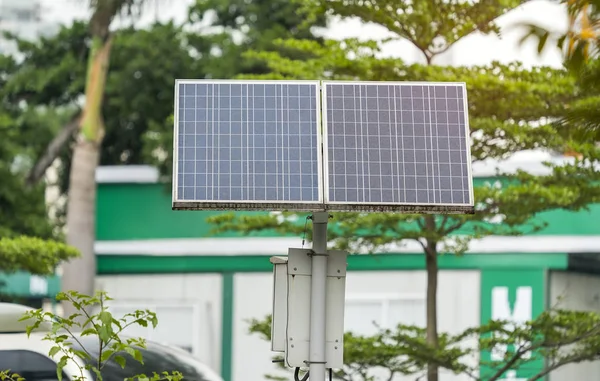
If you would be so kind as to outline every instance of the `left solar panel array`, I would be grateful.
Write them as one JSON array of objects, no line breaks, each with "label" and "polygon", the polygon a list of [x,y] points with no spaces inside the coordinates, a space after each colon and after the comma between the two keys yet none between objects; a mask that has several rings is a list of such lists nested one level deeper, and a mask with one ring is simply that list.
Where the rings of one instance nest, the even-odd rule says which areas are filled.
[{"label": "left solar panel array", "polygon": [[276,209],[317,210],[323,208],[319,122],[319,81],[225,81],[191,80],[177,82],[176,94],[174,162],[174,209],[262,209],[275,205]]}]

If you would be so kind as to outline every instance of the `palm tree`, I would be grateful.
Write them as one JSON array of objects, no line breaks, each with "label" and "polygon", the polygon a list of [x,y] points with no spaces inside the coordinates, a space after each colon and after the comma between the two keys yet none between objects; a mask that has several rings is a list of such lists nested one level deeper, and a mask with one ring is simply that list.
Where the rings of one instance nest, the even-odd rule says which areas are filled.
[{"label": "palm tree", "polygon": [[567,54],[567,58],[585,60],[598,54],[598,45],[600,34],[600,1],[596,0],[566,0],[569,21],[567,33],[563,38],[568,41]]},{"label": "palm tree", "polygon": [[[67,243],[78,249],[82,256],[63,265],[62,290],[74,290],[89,295],[93,295],[96,270],[96,261],[94,252],[96,207],[96,189],[95,174],[99,161],[100,148],[104,135],[104,125],[101,113],[110,58],[111,46],[113,38],[110,27],[116,17],[124,13],[131,14],[133,10],[138,10],[147,0],[89,0],[89,5],[92,13],[89,22],[91,42],[87,71],[85,90],[85,103],[78,127],[70,172],[70,180],[67,207]],[[76,311],[67,303],[63,308],[65,316],[69,316]]]},{"label": "palm tree", "polygon": [[[597,56],[600,52],[600,0],[561,0],[560,2],[566,6],[568,21],[568,27],[565,33],[557,33],[533,24],[523,24],[528,28],[528,32],[522,37],[522,42],[530,37],[534,37],[538,42],[538,51],[540,52],[546,48],[547,42],[552,40],[556,41],[558,48],[564,51],[567,62],[577,67],[587,60]],[[565,41],[567,44],[565,49]]]},{"label": "palm tree", "polygon": [[[538,52],[542,53],[549,41],[555,41],[557,46],[564,54],[565,66],[573,72],[578,83],[578,100],[569,104],[564,116],[555,123],[560,132],[579,141],[600,142],[600,0],[560,0],[566,6],[568,21],[568,27],[565,33],[558,34],[535,25],[526,25],[529,29],[527,34],[523,36],[522,41],[533,36],[538,42]],[[575,149],[566,148],[565,154],[571,156],[581,156]]]},{"label": "palm tree", "polygon": [[572,61],[577,72],[577,76],[580,92],[580,99],[570,105],[565,115],[558,123],[566,133],[586,141],[600,142],[600,4],[600,0],[568,0],[569,27],[566,38],[569,42],[567,50],[567,59]]}]

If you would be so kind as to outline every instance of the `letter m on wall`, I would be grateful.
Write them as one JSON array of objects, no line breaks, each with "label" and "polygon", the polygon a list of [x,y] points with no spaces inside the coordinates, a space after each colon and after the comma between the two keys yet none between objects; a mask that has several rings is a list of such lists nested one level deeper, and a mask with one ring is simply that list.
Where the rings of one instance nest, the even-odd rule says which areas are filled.
[{"label": "letter m on wall", "polygon": [[[502,320],[518,325],[535,318],[545,310],[546,306],[545,290],[546,284],[546,269],[521,269],[517,267],[504,266],[500,268],[486,268],[481,270],[480,316],[482,325],[488,324],[490,320]],[[498,346],[492,351],[481,351],[480,358],[482,365],[479,372],[482,379],[496,372],[484,364],[490,361],[502,361],[504,355],[508,352],[512,352],[515,348],[511,346]],[[544,362],[542,358],[537,358],[533,358],[527,362],[527,366],[516,370],[516,377],[523,378],[531,377],[544,368]]]},{"label": "letter m on wall", "polygon": [[[517,325],[522,324],[532,319],[532,287],[528,286],[517,287],[516,292],[516,297],[513,304],[509,294],[509,287],[500,286],[492,288],[492,311],[491,315],[493,320],[507,320]],[[508,349],[506,345],[499,345],[491,352],[491,359],[495,361],[502,361]],[[529,358],[531,354],[527,353],[523,358]]]}]

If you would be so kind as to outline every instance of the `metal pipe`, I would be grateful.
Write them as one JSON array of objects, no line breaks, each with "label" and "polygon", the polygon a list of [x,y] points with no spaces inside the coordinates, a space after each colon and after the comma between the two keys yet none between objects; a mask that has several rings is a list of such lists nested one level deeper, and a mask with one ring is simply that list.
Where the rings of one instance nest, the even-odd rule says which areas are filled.
[{"label": "metal pipe", "polygon": [[312,270],[311,285],[310,326],[309,365],[310,381],[326,381],[326,303],[327,259],[327,227],[329,215],[327,212],[316,212],[312,214],[313,232],[313,242],[312,249],[314,253],[311,265]]}]

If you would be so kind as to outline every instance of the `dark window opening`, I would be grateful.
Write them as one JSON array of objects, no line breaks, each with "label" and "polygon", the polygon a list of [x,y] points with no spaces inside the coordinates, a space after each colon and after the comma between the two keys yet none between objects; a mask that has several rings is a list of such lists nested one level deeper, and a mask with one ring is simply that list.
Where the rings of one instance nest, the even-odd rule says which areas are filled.
[{"label": "dark window opening", "polygon": [[[178,371],[182,373],[184,380],[197,381],[211,381],[198,367],[193,366],[193,363],[199,361],[189,355],[185,354],[187,360],[183,360],[182,355],[166,350],[159,345],[147,343],[147,348],[140,350],[144,361],[143,365],[127,354],[121,354],[126,360],[126,366],[123,368],[112,360],[105,364],[101,372],[104,381],[121,381],[126,378],[132,377],[136,375],[144,374],[151,377],[154,372],[158,373]],[[87,336],[78,338],[80,342],[92,356],[92,360],[85,360],[89,363],[96,364],[99,356],[97,338]],[[73,349],[81,349],[81,347],[77,342],[73,342]],[[91,371],[94,381],[96,380],[95,374]]]},{"label": "dark window opening", "polygon": [[[56,370],[56,362],[45,356],[31,351],[23,350],[0,350],[0,369],[5,370],[10,369],[12,373],[16,373],[23,377],[26,381],[58,381]],[[68,381],[70,380],[63,371],[63,380]]]}]

